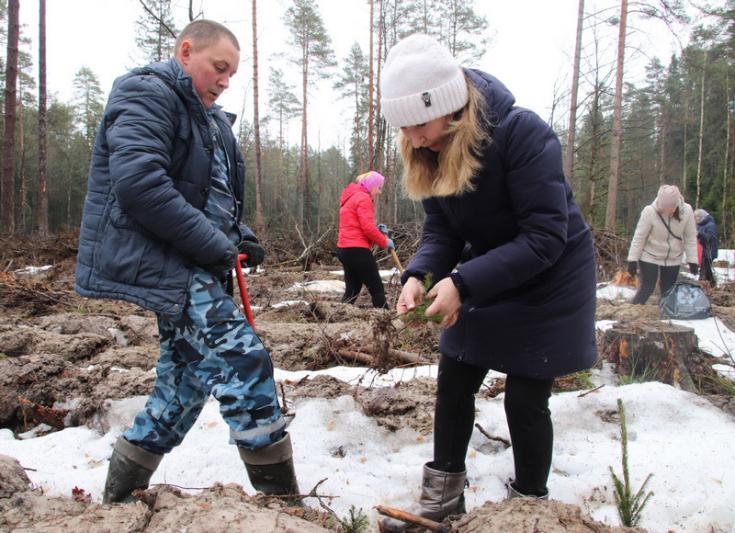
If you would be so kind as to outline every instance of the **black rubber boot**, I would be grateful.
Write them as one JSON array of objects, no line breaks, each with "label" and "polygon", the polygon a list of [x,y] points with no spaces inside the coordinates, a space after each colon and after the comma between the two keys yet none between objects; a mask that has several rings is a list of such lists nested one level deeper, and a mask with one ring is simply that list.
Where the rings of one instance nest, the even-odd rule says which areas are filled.
[{"label": "black rubber boot", "polygon": [[120,436],[117,440],[111,457],[103,495],[103,504],[135,502],[132,492],[137,489],[146,489],[153,474],[164,455],[155,454],[132,444]]},{"label": "black rubber boot", "polygon": [[[285,433],[282,439],[272,444],[256,450],[249,450],[238,447],[239,454],[244,464],[251,483],[256,490],[267,495],[296,495],[300,494],[294,468],[292,447],[289,433]],[[304,505],[300,499],[295,498],[287,500],[290,505],[297,506]]]},{"label": "black rubber boot", "polygon": [[[423,476],[422,489],[418,507],[408,511],[423,517],[441,523],[447,516],[466,513],[464,497],[464,489],[466,482],[466,471],[453,473],[436,470],[428,466],[431,462],[423,466]],[[411,524],[392,518],[382,518],[379,525],[381,533],[390,533],[424,531],[425,528]]]}]

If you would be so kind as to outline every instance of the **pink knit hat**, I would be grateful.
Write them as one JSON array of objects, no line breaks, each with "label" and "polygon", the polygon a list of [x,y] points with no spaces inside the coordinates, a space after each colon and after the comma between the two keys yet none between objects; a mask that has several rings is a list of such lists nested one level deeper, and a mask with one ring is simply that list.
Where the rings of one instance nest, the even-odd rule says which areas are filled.
[{"label": "pink knit hat", "polygon": [[368,172],[360,175],[355,179],[359,183],[369,192],[380,189],[384,182],[384,176],[377,172],[373,171]]},{"label": "pink knit hat", "polygon": [[671,185],[663,185],[658,189],[657,200],[657,207],[660,209],[670,209],[678,207],[682,198],[682,197],[678,187]]}]

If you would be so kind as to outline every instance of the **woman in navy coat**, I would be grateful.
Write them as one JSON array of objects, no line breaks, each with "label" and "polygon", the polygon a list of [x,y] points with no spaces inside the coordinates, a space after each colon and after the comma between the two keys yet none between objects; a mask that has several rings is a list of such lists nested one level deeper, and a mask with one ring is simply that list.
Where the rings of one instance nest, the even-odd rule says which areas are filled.
[{"label": "woman in navy coat", "polygon": [[[592,367],[596,359],[595,319],[596,269],[592,238],[563,174],[560,144],[552,129],[532,111],[514,106],[514,97],[500,81],[483,72],[461,68],[449,52],[433,38],[417,34],[400,41],[390,50],[383,73],[381,107],[389,125],[402,129],[398,141],[403,161],[404,184],[409,196],[422,201],[425,215],[421,245],[402,276],[403,288],[396,308],[401,315],[428,297],[432,302],[425,314],[443,316],[434,431],[434,460],[425,465],[419,514],[438,520],[464,510],[465,458],[474,422],[474,397],[490,368],[507,374],[504,405],[514,454],[515,478],[508,486],[508,496],[548,497],[547,481],[552,458],[553,430],[548,403],[554,378]],[[384,531],[402,531],[405,524],[390,520],[382,522]],[[430,274],[435,284],[426,295],[422,280]],[[470,250],[469,259],[457,265],[466,243]]]}]

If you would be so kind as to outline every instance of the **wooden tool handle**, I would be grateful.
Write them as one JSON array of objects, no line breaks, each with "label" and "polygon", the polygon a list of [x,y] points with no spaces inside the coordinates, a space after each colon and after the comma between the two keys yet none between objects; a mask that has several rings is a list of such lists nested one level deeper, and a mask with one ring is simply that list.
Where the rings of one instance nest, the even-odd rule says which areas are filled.
[{"label": "wooden tool handle", "polygon": [[386,506],[378,505],[376,509],[378,513],[409,523],[415,524],[437,533],[451,533],[451,530],[440,523],[402,510]]}]

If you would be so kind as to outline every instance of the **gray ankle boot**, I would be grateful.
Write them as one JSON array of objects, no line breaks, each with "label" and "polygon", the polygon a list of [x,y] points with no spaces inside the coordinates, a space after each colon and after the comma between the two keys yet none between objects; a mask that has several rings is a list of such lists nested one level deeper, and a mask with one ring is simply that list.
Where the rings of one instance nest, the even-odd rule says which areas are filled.
[{"label": "gray ankle boot", "polygon": [[155,454],[132,444],[120,436],[116,442],[111,457],[103,495],[103,504],[120,502],[127,503],[135,500],[132,495],[133,490],[147,488],[151,477],[164,455]]},{"label": "gray ankle boot", "polygon": [[[423,476],[422,489],[418,508],[408,511],[423,517],[438,522],[443,521],[447,516],[466,513],[465,503],[463,494],[466,482],[466,471],[455,473],[444,472],[430,468],[428,462],[423,468]],[[392,518],[383,518],[380,522],[380,532],[391,533],[417,531],[423,531],[424,528]]]},{"label": "gray ankle boot", "polygon": [[512,481],[506,482],[507,494],[507,498],[508,500],[516,498],[528,498],[542,500],[549,500],[549,495],[548,491],[543,495],[539,496],[535,495],[530,495],[524,494],[520,492],[511,485]]},{"label": "gray ankle boot", "polygon": [[[256,490],[268,495],[299,495],[299,489],[294,469],[292,448],[290,435],[286,432],[282,439],[274,443],[256,450],[249,450],[238,447],[239,454],[244,464],[251,483]],[[293,499],[288,502],[299,507],[303,503],[298,499]]]}]

